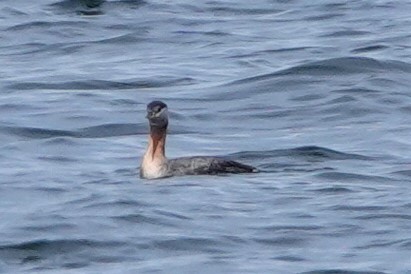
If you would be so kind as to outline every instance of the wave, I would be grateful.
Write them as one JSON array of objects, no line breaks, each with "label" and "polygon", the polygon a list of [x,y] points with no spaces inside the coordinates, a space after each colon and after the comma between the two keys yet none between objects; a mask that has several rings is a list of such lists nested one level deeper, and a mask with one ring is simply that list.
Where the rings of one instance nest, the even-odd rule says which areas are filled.
[{"label": "wave", "polygon": [[122,242],[114,241],[99,241],[83,239],[76,239],[68,240],[70,239],[52,240],[41,239],[39,240],[28,241],[16,244],[12,244],[0,245],[0,251],[14,250],[27,251],[33,251],[44,252],[52,254],[57,253],[63,253],[78,249],[79,250],[89,247],[106,247],[119,246],[123,244]]},{"label": "wave", "polygon": [[[0,256],[4,259],[11,262],[19,261],[22,263],[33,263],[37,261],[43,261],[47,260],[54,261],[59,261],[60,256],[68,256],[66,255],[76,253],[77,255],[71,258],[65,258],[63,266],[70,268],[74,268],[83,267],[91,261],[101,261],[105,260],[116,261],[122,260],[115,256],[107,256],[100,250],[103,249],[112,250],[113,248],[120,247],[127,244],[119,241],[100,241],[84,239],[60,239],[56,240],[38,239],[40,240],[27,241],[15,244],[8,244],[0,245]],[[84,252],[88,252],[87,261],[83,260],[84,256]]]},{"label": "wave", "polygon": [[334,181],[344,181],[353,182],[357,181],[380,182],[391,182],[394,180],[391,178],[380,176],[366,175],[354,173],[340,172],[330,171],[332,172],[324,172],[317,175],[318,177],[329,180]]},{"label": "wave", "polygon": [[120,90],[130,90],[148,88],[155,88],[172,86],[185,85],[189,85],[193,83],[194,79],[188,77],[182,78],[172,79],[168,79],[160,80],[161,77],[154,80],[114,81],[102,80],[71,81],[55,82],[23,82],[15,83],[8,85],[8,89],[19,90],[111,90],[115,89]]},{"label": "wave", "polygon": [[326,187],[315,189],[312,191],[315,192],[323,194],[342,194],[354,192],[355,191],[351,189],[346,187],[338,186],[329,186],[331,187]]},{"label": "wave", "polygon": [[[100,138],[120,136],[131,135],[137,135],[146,134],[147,130],[143,124],[105,124],[101,125],[83,128],[76,130],[71,131],[69,130],[60,130],[39,128],[29,127],[0,127],[1,131],[12,135],[34,139],[44,139],[60,137],[87,138]],[[58,139],[56,140],[59,142],[66,142],[66,140]]]},{"label": "wave", "polygon": [[151,246],[164,250],[169,251],[174,251],[178,250],[185,251],[202,252],[200,251],[207,252],[220,252],[221,245],[220,241],[208,238],[198,237],[173,237],[173,239],[155,240],[151,242]]},{"label": "wave", "polygon": [[136,9],[147,3],[142,0],[122,0],[116,1],[94,0],[63,0],[50,4],[49,7],[55,12],[59,14],[70,13],[74,13],[85,16],[90,15],[100,15],[104,14],[108,11],[111,11],[117,9],[124,9],[125,7],[129,9]]},{"label": "wave", "polygon": [[373,58],[363,57],[342,57],[338,58],[332,58],[319,61],[314,61],[284,69],[271,73],[249,77],[234,81],[225,85],[238,85],[246,83],[262,81],[285,76],[299,76],[303,75],[308,76],[316,76],[321,75],[325,76],[355,74],[361,73],[380,72],[386,71],[395,72],[411,72],[411,64],[398,61],[381,61]]},{"label": "wave", "polygon": [[351,52],[356,53],[361,53],[377,51],[386,49],[389,47],[385,45],[376,44],[378,45],[373,45],[362,47],[361,47],[351,50]]},{"label": "wave", "polygon": [[298,274],[386,274],[386,272],[374,271],[356,271],[349,269],[351,270],[337,269],[329,269],[327,270],[322,269],[316,270],[315,270],[307,272],[302,272]]},{"label": "wave", "polygon": [[346,153],[322,147],[316,146],[303,146],[295,148],[287,149],[283,149],[263,151],[247,151],[230,154],[229,156],[238,159],[257,159],[275,157],[300,157],[309,158],[313,160],[347,160],[351,159],[358,160],[371,160],[370,157],[358,154]]}]

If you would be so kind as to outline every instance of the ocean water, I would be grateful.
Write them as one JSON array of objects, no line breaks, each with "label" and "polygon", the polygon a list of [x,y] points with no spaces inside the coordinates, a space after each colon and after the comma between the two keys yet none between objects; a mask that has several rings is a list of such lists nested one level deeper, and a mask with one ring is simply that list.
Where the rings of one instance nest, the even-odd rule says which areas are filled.
[{"label": "ocean water", "polygon": [[[338,273],[411,273],[411,2],[403,0],[336,1],[260,0],[256,1],[118,0],[55,0],[21,1],[1,0],[0,8],[0,273]],[[152,181],[139,179],[138,168],[147,143],[146,104],[155,99],[167,102],[171,114],[167,148],[169,158],[193,155],[221,155],[258,167],[260,174],[176,177]]]}]

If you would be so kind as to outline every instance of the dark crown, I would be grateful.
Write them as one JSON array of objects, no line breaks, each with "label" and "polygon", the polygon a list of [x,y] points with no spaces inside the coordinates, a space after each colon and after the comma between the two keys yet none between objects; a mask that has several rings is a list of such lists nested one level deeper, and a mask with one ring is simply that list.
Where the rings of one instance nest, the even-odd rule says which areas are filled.
[{"label": "dark crown", "polygon": [[147,105],[147,109],[148,111],[152,111],[157,112],[164,108],[167,108],[167,105],[161,101],[153,101]]}]

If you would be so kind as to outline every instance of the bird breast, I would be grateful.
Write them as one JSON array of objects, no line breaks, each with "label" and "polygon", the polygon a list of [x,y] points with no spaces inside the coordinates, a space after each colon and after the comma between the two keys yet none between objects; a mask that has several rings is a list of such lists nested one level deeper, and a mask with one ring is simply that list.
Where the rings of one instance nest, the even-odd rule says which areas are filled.
[{"label": "bird breast", "polygon": [[151,155],[145,154],[140,169],[140,175],[142,178],[153,179],[158,178],[165,177],[167,172],[167,160],[164,158],[156,157],[152,157]]}]

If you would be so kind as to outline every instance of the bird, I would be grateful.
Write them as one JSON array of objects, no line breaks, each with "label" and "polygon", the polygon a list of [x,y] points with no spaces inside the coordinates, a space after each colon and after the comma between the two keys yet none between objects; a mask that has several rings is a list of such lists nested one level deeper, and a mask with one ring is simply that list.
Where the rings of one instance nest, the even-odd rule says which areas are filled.
[{"label": "bird", "polygon": [[201,156],[183,157],[172,159],[167,159],[165,152],[167,129],[169,121],[168,108],[164,102],[160,101],[152,101],[147,106],[147,113],[146,118],[148,119],[150,131],[148,138],[148,145],[143,157],[140,168],[140,177],[146,179],[157,179],[175,176],[192,175],[214,175],[228,173],[255,173],[260,171],[255,167],[219,157],[209,156]]}]

